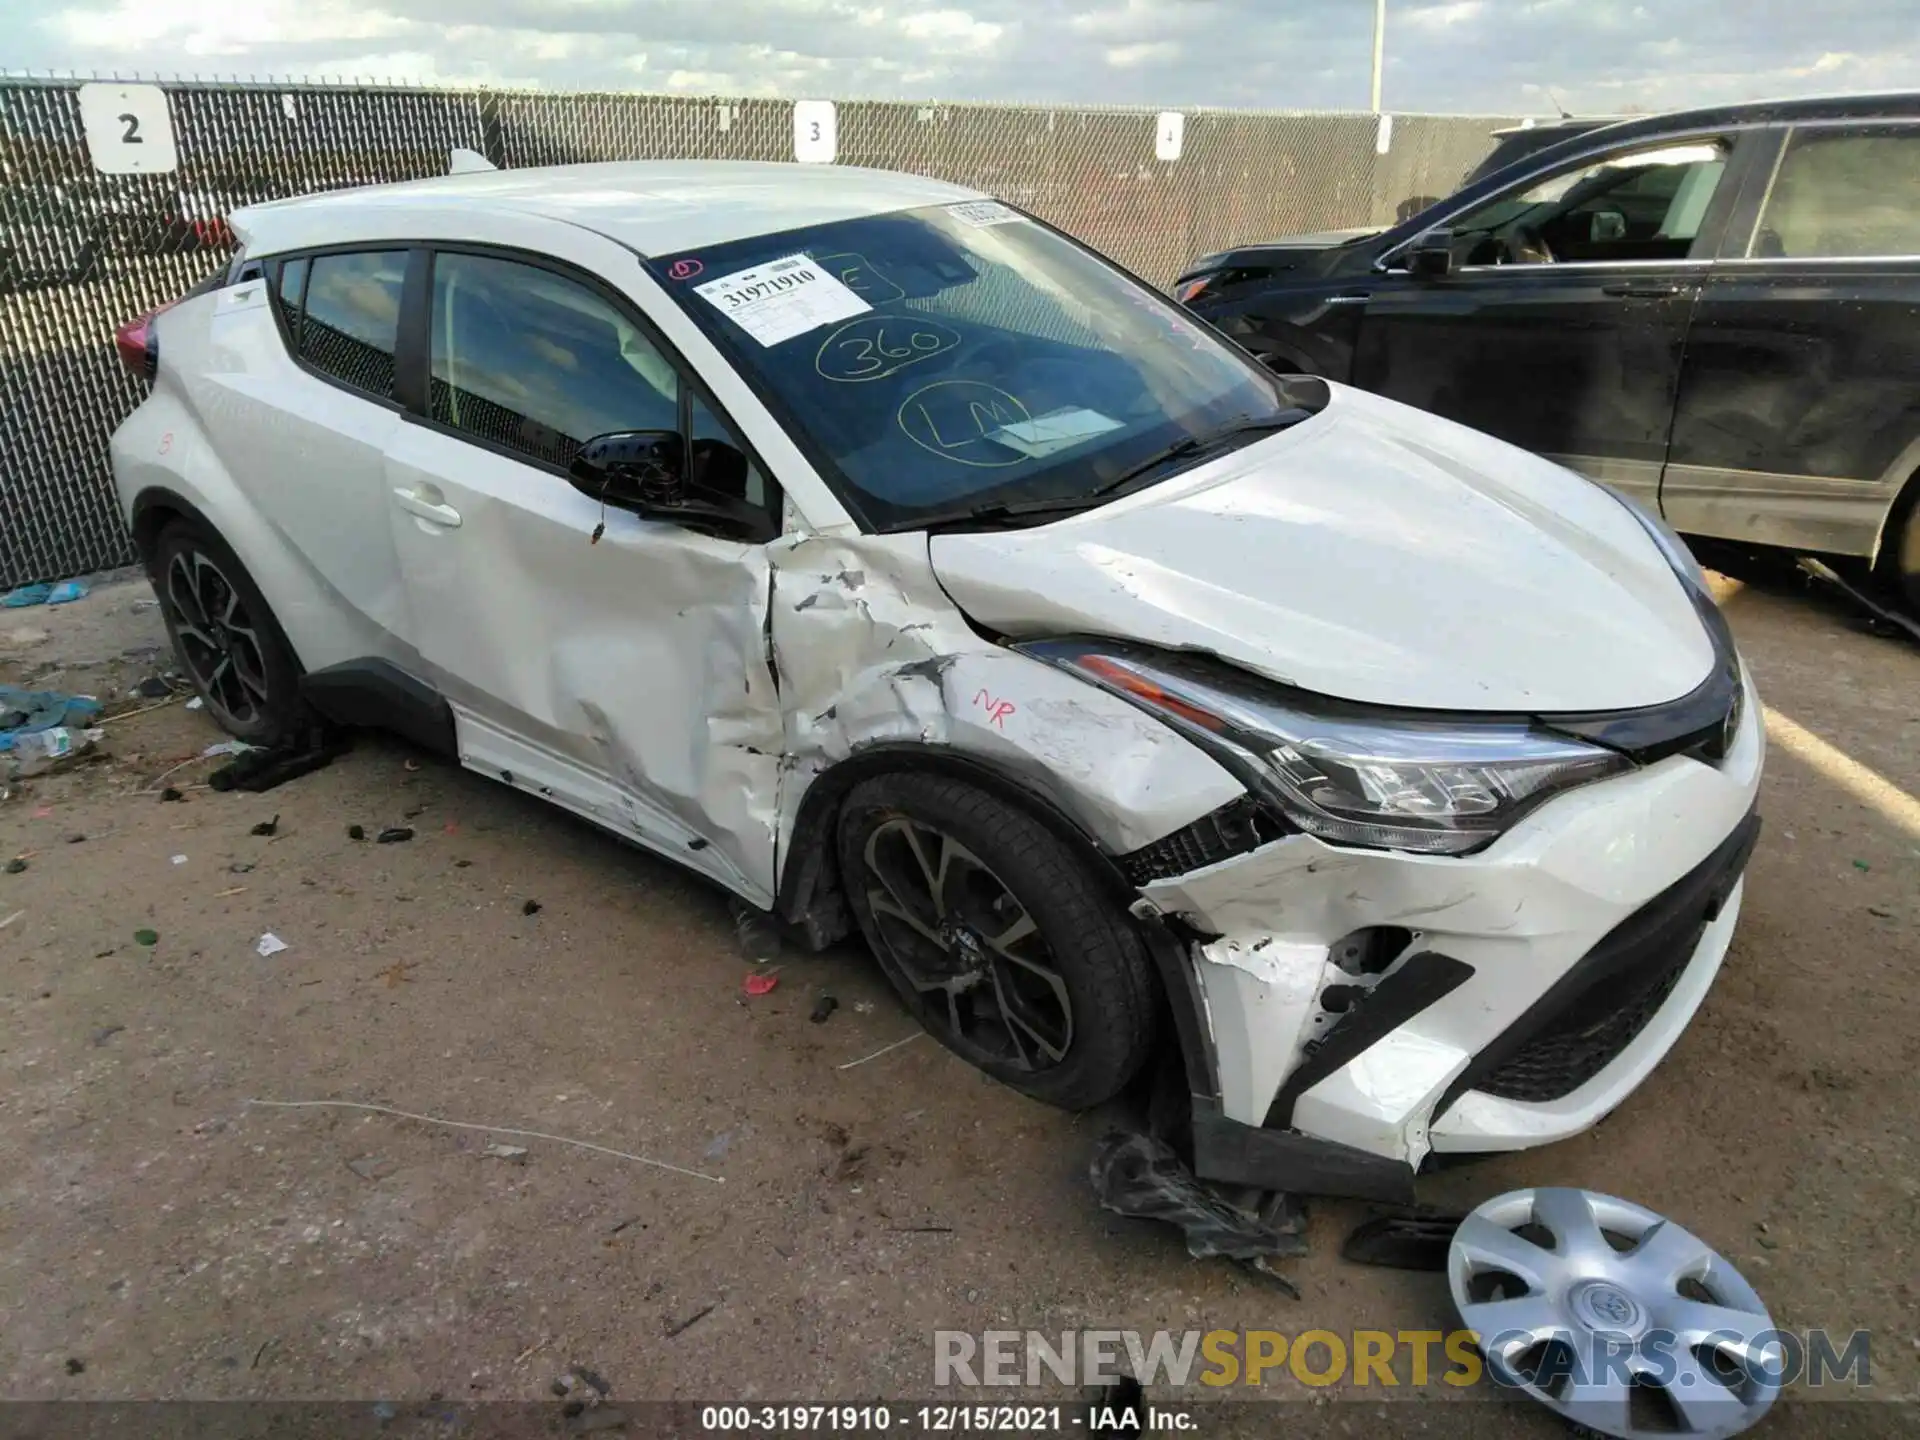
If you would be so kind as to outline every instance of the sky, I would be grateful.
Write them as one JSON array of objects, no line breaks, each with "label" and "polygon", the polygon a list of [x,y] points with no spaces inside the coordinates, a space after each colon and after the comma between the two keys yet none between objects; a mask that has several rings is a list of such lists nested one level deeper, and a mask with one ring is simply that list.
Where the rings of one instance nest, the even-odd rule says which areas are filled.
[{"label": "sky", "polygon": [[[717,95],[1293,109],[1367,109],[1373,0],[224,0],[0,0],[0,64],[12,69],[212,76],[363,76],[417,81]],[[1920,0],[1389,0],[1383,108],[1408,113],[1613,114],[1773,96],[1920,87]]]}]

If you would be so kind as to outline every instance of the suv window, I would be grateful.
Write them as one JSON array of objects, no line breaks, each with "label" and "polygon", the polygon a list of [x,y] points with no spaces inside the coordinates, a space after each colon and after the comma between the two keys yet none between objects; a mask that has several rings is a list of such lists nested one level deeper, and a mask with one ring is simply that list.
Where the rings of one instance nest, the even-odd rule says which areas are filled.
[{"label": "suv window", "polygon": [[1491,200],[1453,220],[1457,261],[1466,265],[1687,258],[1726,168],[1727,148],[1716,141],[1699,141],[1652,147],[1585,162]]},{"label": "suv window", "polygon": [[673,365],[614,307],[585,286],[538,266],[490,257],[441,252],[433,263],[430,406],[433,419],[537,460],[565,467],[587,439],[612,431],[643,429],[680,430],[679,378]]},{"label": "suv window", "polygon": [[1792,258],[1817,257],[1920,256],[1920,127],[1869,131],[1796,130],[1789,139],[1749,253],[1757,257]]},{"label": "suv window", "polygon": [[[392,397],[396,340],[407,253],[402,250],[312,256],[304,289],[304,301],[294,333],[297,353],[312,366],[354,388],[382,398]],[[298,261],[281,266],[281,296],[284,305],[290,274],[298,270]]]}]

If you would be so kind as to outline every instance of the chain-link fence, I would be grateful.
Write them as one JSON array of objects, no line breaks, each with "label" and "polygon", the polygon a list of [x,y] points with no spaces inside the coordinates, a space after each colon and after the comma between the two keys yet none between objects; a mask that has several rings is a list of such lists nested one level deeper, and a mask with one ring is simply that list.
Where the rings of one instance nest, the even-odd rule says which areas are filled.
[{"label": "chain-link fence", "polygon": [[[561,94],[308,84],[177,82],[163,85],[178,161],[167,173],[100,174],[83,128],[79,80],[0,80],[0,587],[86,572],[130,560],[131,550],[114,506],[105,450],[114,427],[141,399],[141,387],[115,362],[113,327],[177,295],[220,265],[234,242],[221,217],[244,205],[315,190],[443,175],[454,147],[476,150],[501,167],[640,158],[793,159],[793,108],[787,102],[605,94]],[[1374,115],[1199,111],[1186,115],[1178,160],[1155,159],[1156,113],[1127,109],[852,102],[837,107],[838,162],[916,172],[972,186],[1032,210],[1158,284],[1167,284],[1188,259],[1235,243],[1310,230],[1389,223],[1452,188],[1490,146],[1494,117],[1394,116],[1388,132]]]}]

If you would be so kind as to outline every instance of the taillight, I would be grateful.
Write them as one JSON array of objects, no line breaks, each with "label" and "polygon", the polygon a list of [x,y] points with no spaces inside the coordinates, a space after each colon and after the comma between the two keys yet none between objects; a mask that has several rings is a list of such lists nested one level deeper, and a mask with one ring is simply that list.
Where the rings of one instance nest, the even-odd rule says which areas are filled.
[{"label": "taillight", "polygon": [[167,306],[162,306],[120,326],[114,331],[114,344],[121,363],[135,378],[151,383],[157,372],[158,345],[152,322]]},{"label": "taillight", "polygon": [[1185,304],[1190,303],[1204,293],[1214,277],[1210,275],[1203,275],[1179,281],[1175,288],[1174,297],[1178,303]]}]

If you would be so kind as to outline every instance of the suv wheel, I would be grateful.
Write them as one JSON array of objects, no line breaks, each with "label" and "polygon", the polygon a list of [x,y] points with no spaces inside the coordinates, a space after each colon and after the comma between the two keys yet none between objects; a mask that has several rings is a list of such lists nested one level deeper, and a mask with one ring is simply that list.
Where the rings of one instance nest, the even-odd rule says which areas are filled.
[{"label": "suv wheel", "polygon": [[227,732],[251,744],[272,748],[293,741],[311,720],[298,691],[301,669],[259,590],[228,545],[219,536],[197,522],[180,518],[167,524],[156,541],[150,574],[177,657],[215,719]]},{"label": "suv wheel", "polygon": [[1058,836],[1029,814],[961,781],[924,773],[879,777],[854,787],[842,807],[838,834],[841,874],[860,927],[889,979],[924,1026],[946,1047],[1002,1082],[1036,1099],[1072,1109],[1094,1106],[1118,1094],[1149,1058],[1159,1026],[1157,993],[1142,938],[1104,885]]}]

